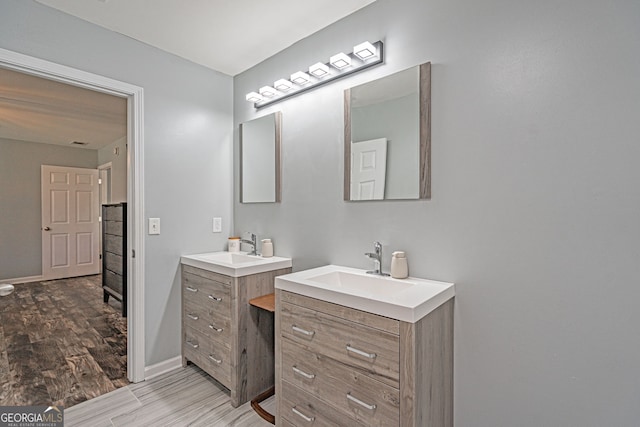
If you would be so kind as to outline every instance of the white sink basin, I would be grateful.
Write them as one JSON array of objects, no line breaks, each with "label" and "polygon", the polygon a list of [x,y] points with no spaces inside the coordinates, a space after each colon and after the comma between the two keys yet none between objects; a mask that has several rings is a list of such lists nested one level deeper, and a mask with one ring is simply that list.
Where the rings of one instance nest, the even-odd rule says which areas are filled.
[{"label": "white sink basin", "polygon": [[313,282],[317,282],[339,290],[366,295],[390,298],[399,292],[405,291],[413,286],[412,283],[404,281],[395,281],[391,283],[383,278],[370,275],[355,274],[350,272],[342,271],[333,271],[328,273],[317,276],[310,277],[309,280]]},{"label": "white sink basin", "polygon": [[270,257],[266,258],[259,256],[249,255],[245,252],[234,253],[226,252],[214,252],[181,256],[181,262],[182,264],[233,277],[238,277],[291,267],[292,263],[290,258],[278,257]]},{"label": "white sink basin", "polygon": [[367,274],[365,270],[333,265],[321,267],[280,276],[276,277],[275,288],[285,290],[318,299],[407,322],[414,323],[451,298],[455,295],[454,284],[443,282],[410,277],[402,280]]}]

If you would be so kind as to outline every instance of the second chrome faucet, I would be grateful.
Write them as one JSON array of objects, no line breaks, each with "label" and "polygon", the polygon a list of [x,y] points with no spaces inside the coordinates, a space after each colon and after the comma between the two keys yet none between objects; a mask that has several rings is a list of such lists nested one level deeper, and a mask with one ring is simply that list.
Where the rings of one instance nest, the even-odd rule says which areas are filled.
[{"label": "second chrome faucet", "polygon": [[243,243],[248,244],[252,246],[252,251],[247,254],[250,255],[259,255],[257,252],[257,235],[251,232],[247,232],[244,234],[250,235],[251,240],[247,239],[241,239],[241,243]]},{"label": "second chrome faucet", "polygon": [[366,273],[381,276],[390,276],[386,273],[383,273],[381,269],[382,261],[382,244],[378,241],[374,241],[374,253],[369,252],[365,253],[366,256],[374,260],[375,264],[375,270],[368,271]]}]

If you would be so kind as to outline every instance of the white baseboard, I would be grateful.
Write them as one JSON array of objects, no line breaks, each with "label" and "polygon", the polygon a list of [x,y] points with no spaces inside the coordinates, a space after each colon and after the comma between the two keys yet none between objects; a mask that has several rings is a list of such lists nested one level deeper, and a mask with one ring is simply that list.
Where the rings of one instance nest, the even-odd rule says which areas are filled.
[{"label": "white baseboard", "polygon": [[182,367],[182,356],[176,356],[176,357],[163,361],[150,366],[145,366],[145,381],[150,379],[171,371]]},{"label": "white baseboard", "polygon": [[44,281],[44,276],[40,275],[38,276],[31,276],[18,278],[4,279],[0,279],[0,284],[14,284],[27,283],[39,281]]}]

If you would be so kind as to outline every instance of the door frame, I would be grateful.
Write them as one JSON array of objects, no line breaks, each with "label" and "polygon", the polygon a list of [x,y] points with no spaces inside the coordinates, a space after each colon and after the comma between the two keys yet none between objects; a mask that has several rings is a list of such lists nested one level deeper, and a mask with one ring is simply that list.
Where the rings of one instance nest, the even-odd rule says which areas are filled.
[{"label": "door frame", "polygon": [[102,181],[102,173],[105,171],[109,171],[108,193],[108,195],[106,203],[111,203],[112,198],[111,177],[111,173],[113,173],[112,162],[107,162],[107,163],[99,165],[97,169],[98,169],[102,187],[100,187],[99,201],[99,205],[103,204],[103,192],[106,184]]},{"label": "door frame", "polygon": [[144,256],[144,147],[143,121],[144,115],[143,88],[113,79],[4,49],[0,48],[0,67],[116,96],[127,98],[127,138],[130,148],[127,152],[128,159],[127,192],[128,211],[127,220],[130,227],[127,236],[127,246],[131,251],[128,257],[128,303],[127,321],[128,325],[127,360],[127,377],[133,383],[145,380],[145,359],[144,294],[145,273]]}]

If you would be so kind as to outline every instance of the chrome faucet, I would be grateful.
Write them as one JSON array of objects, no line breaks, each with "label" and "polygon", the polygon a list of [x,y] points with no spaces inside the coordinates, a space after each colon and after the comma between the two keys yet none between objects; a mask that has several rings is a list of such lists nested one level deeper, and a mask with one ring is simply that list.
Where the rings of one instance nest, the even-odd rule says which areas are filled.
[{"label": "chrome faucet", "polygon": [[251,239],[252,240],[245,239],[241,239],[241,243],[243,243],[248,244],[252,246],[252,251],[247,254],[250,255],[258,255],[257,250],[257,235],[251,232],[247,232],[244,234],[249,234]]},{"label": "chrome faucet", "polygon": [[374,253],[365,253],[366,256],[374,260],[375,264],[375,270],[365,272],[368,274],[371,274],[381,276],[389,276],[389,274],[381,272],[382,250],[382,244],[378,241],[374,241]]}]

